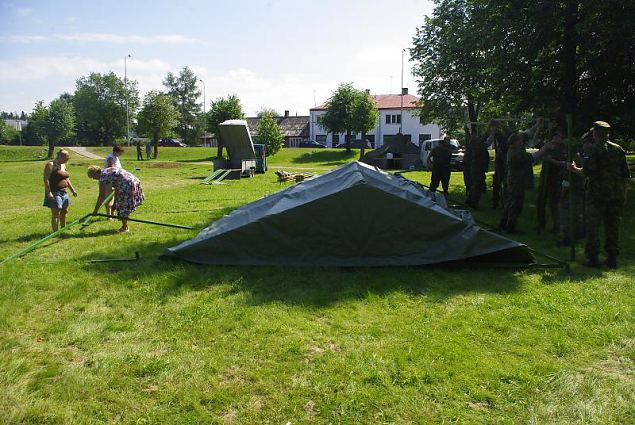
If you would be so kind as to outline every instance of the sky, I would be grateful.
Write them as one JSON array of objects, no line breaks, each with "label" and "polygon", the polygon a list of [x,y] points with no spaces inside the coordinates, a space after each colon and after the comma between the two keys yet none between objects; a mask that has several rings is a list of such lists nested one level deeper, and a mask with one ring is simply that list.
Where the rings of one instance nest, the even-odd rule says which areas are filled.
[{"label": "sky", "polygon": [[[432,14],[433,2],[420,0],[257,0],[203,1],[127,0],[0,1],[0,111],[29,113],[38,99],[47,103],[65,92],[73,93],[77,79],[93,72],[113,72],[137,81],[141,96],[150,90],[166,90],[162,83],[168,72],[176,73],[187,65],[201,80],[201,105],[205,94],[207,110],[212,100],[232,94],[239,97],[248,116],[264,108],[272,108],[281,113],[288,109],[292,115],[308,115],[310,108],[324,103],[340,83],[351,82],[359,89],[369,89],[372,94],[399,93],[403,49],[411,47],[417,28],[423,25],[425,16]],[[407,51],[404,55],[404,86],[416,95],[416,85]]]}]

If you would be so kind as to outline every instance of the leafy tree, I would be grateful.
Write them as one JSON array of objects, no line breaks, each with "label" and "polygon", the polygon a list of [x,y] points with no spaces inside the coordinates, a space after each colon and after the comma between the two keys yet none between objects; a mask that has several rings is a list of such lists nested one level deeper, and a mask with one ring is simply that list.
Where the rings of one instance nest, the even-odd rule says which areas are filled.
[{"label": "leafy tree", "polygon": [[0,142],[3,143],[7,143],[12,140],[15,136],[15,129],[13,128],[9,125],[8,126],[4,120],[5,119],[0,119]]},{"label": "leafy tree", "polygon": [[55,146],[59,141],[70,137],[74,134],[75,124],[75,111],[73,105],[65,99],[57,99],[52,101],[48,108],[48,113],[45,122],[45,131],[48,142],[48,158],[52,160]]},{"label": "leafy tree", "polygon": [[43,145],[46,141],[46,124],[48,119],[49,109],[45,106],[43,101],[39,100],[34,106],[28,126],[24,130],[24,140],[27,145]]},{"label": "leafy tree", "polygon": [[257,142],[265,145],[266,156],[274,156],[283,146],[284,138],[280,128],[277,123],[275,116],[270,112],[266,111],[260,115],[257,126]]},{"label": "leafy tree", "polygon": [[485,11],[480,2],[467,0],[440,0],[431,17],[427,17],[423,26],[417,29],[414,46],[410,51],[411,59],[416,62],[413,72],[417,79],[422,102],[420,113],[423,120],[429,122],[437,122],[449,132],[462,127],[467,118],[474,123],[479,120],[479,114],[488,101],[495,97],[490,86],[491,67],[488,55],[488,48],[481,34],[490,30],[485,24]]},{"label": "leafy tree", "polygon": [[370,131],[378,125],[379,113],[376,104],[366,91],[358,91],[353,101],[350,128],[356,133],[361,133],[361,137],[362,143],[360,153],[360,160],[362,159],[365,153],[365,145],[366,133]]},{"label": "leafy tree", "polygon": [[187,66],[179,72],[178,76],[168,73],[163,83],[172,99],[179,114],[178,122],[175,129],[176,133],[183,139],[184,143],[191,144],[198,136],[197,117],[200,112],[200,105],[197,101],[201,94],[200,90],[198,90],[198,78]]},{"label": "leafy tree", "polygon": [[219,125],[226,120],[233,119],[243,119],[244,115],[240,101],[238,97],[234,95],[230,95],[226,98],[219,98],[214,101],[212,101],[210,110],[208,114],[207,128],[214,133],[218,143],[217,157],[222,159],[223,143],[219,129]]},{"label": "leafy tree", "polygon": [[352,112],[353,104],[358,92],[351,83],[341,83],[326,103],[326,110],[324,114],[318,118],[318,123],[330,133],[341,133],[346,132],[346,151],[351,153],[351,146],[350,144],[352,132]]},{"label": "leafy tree", "polygon": [[126,111],[126,93],[128,100],[128,106],[131,121],[134,117],[139,104],[139,96],[136,81],[128,81],[127,91],[124,81],[111,72],[107,74],[92,73],[77,80],[75,93],[72,97],[76,113],[77,128],[79,139],[86,141],[92,141],[101,144],[112,145],[116,137],[126,134],[127,130]]},{"label": "leafy tree", "polygon": [[261,110],[257,112],[256,116],[259,118],[267,114],[272,116],[273,117],[277,117],[282,116],[273,108],[262,108]]},{"label": "leafy tree", "polygon": [[179,114],[173,105],[173,101],[169,95],[156,91],[151,91],[146,94],[143,105],[138,115],[138,123],[141,134],[152,139],[154,151],[154,158],[158,158],[158,143],[161,136],[168,135],[177,124]]},{"label": "leafy tree", "polygon": [[573,113],[579,130],[584,130],[592,120],[603,119],[613,124],[613,134],[623,137],[635,134],[635,35],[631,24],[635,17],[635,2],[580,0],[538,0],[531,2],[496,0],[439,0],[432,15],[417,32],[411,52],[419,87],[424,102],[422,113],[424,117],[431,117],[448,129],[453,129],[466,111],[471,121],[482,121],[482,117],[497,114],[529,115],[534,114],[560,116]]}]

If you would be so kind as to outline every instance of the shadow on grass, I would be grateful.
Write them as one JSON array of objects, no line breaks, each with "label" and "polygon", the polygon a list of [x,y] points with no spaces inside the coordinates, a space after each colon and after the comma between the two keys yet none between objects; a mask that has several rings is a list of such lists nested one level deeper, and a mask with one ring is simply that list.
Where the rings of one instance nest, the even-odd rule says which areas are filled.
[{"label": "shadow on grass", "polygon": [[337,151],[328,150],[330,151],[313,151],[292,159],[293,163],[303,164],[310,163],[320,163],[320,165],[339,165],[349,161],[359,155],[356,151],[346,152],[345,150]]},{"label": "shadow on grass", "polygon": [[[149,244],[137,247],[143,258],[138,262],[116,264],[102,263],[83,266],[97,273],[115,270],[122,280],[144,280],[153,275],[170,277],[165,279],[152,279],[159,302],[166,302],[170,299],[192,291],[205,291],[221,285],[226,295],[243,294],[245,305],[260,305],[279,302],[291,305],[306,306],[312,308],[325,308],[337,303],[374,296],[384,296],[394,293],[402,293],[409,296],[423,296],[434,302],[443,302],[457,295],[471,293],[511,293],[517,291],[521,284],[521,275],[514,269],[497,270],[495,279],[491,278],[492,272],[488,269],[458,268],[454,265],[443,265],[420,267],[372,268],[284,267],[211,266],[194,264],[167,257],[157,257],[166,247],[177,245],[182,239],[176,239],[161,246]],[[102,253],[93,252],[88,259],[105,258],[131,258],[134,252],[114,252],[106,246]]]},{"label": "shadow on grass", "polygon": [[7,160],[0,160],[0,163],[16,163],[35,162],[39,162],[48,160],[48,158],[44,157],[42,158],[25,159]]},{"label": "shadow on grass", "polygon": [[212,160],[216,157],[212,156],[209,156],[211,157],[206,157],[198,159],[183,159],[177,160],[174,162],[190,163],[203,162],[207,162],[211,164]]}]

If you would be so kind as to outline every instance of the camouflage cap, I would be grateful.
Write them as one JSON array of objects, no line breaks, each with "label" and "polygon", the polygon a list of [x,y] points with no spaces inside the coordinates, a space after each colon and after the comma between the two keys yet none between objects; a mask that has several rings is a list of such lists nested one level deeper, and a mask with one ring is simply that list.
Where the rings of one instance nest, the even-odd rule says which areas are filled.
[{"label": "camouflage cap", "polygon": [[597,129],[608,130],[611,128],[609,123],[602,121],[595,121],[593,124],[593,128]]}]

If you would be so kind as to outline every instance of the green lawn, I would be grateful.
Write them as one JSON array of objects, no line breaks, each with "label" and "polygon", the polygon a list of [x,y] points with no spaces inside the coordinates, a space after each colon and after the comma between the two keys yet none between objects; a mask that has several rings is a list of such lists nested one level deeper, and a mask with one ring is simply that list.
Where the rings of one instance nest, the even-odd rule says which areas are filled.
[{"label": "green lawn", "polygon": [[[26,256],[0,267],[0,423],[183,423],[443,423],[618,424],[635,423],[635,239],[633,214],[623,219],[621,268],[616,271],[594,271],[574,264],[571,276],[561,271],[523,271],[438,267],[368,269],[213,267],[157,258],[164,248],[194,236],[197,232],[130,223],[130,234],[114,234],[119,224],[99,219],[85,229],[74,228],[66,238],[52,240]],[[132,148],[121,161],[141,179],[147,200],[132,217],[189,225],[200,229],[235,208],[289,185],[277,183],[273,169],[307,168],[320,173],[356,157],[334,150],[287,149],[271,159],[269,173],[210,187],[198,184],[209,172],[210,150],[204,148],[162,149],[161,160],[137,162]],[[31,161],[42,148],[0,148],[0,192],[3,202],[0,224],[0,258],[6,257],[50,233],[49,211],[42,207],[42,161]],[[84,175],[90,160],[73,157],[68,167],[79,194],[70,209],[71,220],[91,211],[97,195],[96,184]],[[518,239],[565,260],[569,249],[555,247],[555,236],[533,234],[534,194],[530,192]],[[89,263],[85,260],[132,257],[137,250],[143,258],[138,262]],[[481,220],[495,225],[500,211],[482,210],[477,215]],[[452,194],[462,199],[461,175],[452,173]],[[409,177],[428,185],[430,173],[408,173]],[[626,211],[634,211],[633,195]]]}]

